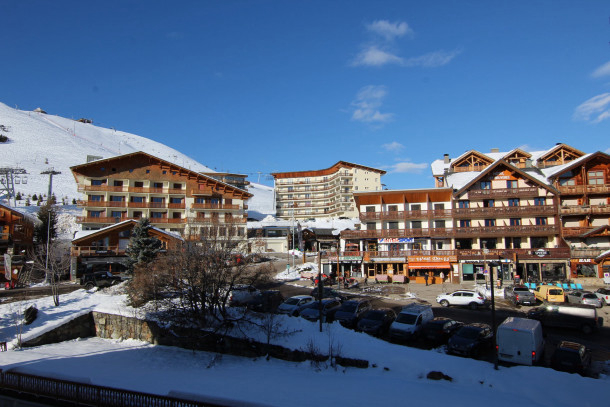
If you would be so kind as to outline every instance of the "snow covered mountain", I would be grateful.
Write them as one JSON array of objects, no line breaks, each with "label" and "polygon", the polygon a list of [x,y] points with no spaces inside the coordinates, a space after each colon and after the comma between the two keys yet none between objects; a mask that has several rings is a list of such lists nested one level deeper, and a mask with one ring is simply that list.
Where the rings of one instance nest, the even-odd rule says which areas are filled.
[{"label": "snow covered mountain", "polygon": [[[68,202],[79,198],[76,183],[69,167],[87,162],[87,156],[95,156],[106,158],[138,151],[142,151],[198,172],[214,172],[214,171],[175,149],[147,138],[117,130],[99,127],[92,124],[34,111],[25,111],[14,109],[0,102],[0,135],[8,136],[8,141],[0,143],[0,167],[11,167],[25,169],[28,174],[16,176],[14,189],[23,196],[48,193],[49,176],[41,173],[50,169],[61,172],[53,177],[53,192],[59,200],[66,197]],[[258,184],[252,184],[248,190],[255,195],[248,203],[253,214],[274,214],[273,199],[273,188]]]}]

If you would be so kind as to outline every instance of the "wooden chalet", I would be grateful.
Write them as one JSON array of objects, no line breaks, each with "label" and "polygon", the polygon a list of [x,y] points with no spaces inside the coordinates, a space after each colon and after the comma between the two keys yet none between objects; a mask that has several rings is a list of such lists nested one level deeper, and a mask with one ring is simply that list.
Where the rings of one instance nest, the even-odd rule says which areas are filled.
[{"label": "wooden chalet", "polygon": [[[0,273],[2,276],[0,282],[17,281],[19,272],[25,263],[26,254],[33,248],[34,230],[36,224],[38,220],[17,210],[7,205],[0,203],[0,225],[1,229],[0,238],[0,255],[2,255],[2,261],[0,261]],[[17,269],[17,273],[13,272]]]},{"label": "wooden chalet", "polygon": [[[71,278],[79,278],[83,272],[105,270],[115,273],[124,271],[127,260],[126,252],[133,228],[137,225],[138,221],[134,220],[128,220],[97,230],[79,232],[72,241],[71,254]],[[180,235],[153,227],[149,231],[149,235],[160,240],[164,251],[180,248],[184,240]]]}]

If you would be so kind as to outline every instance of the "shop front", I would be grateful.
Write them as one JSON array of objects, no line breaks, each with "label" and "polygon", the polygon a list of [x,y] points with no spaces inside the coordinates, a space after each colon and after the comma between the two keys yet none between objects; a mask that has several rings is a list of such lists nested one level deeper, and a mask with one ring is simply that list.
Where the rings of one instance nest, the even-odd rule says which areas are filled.
[{"label": "shop front", "polygon": [[453,270],[453,265],[457,263],[457,256],[454,255],[440,256],[431,255],[433,256],[407,256],[408,268],[408,277],[411,282],[420,283],[426,283],[426,275],[428,284],[437,284],[445,282],[453,282],[454,275]]},{"label": "shop front", "polygon": [[570,275],[571,279],[582,278],[600,278],[601,276],[598,269],[598,264],[596,264],[595,260],[591,258],[577,258],[575,259],[571,259],[570,264]]}]

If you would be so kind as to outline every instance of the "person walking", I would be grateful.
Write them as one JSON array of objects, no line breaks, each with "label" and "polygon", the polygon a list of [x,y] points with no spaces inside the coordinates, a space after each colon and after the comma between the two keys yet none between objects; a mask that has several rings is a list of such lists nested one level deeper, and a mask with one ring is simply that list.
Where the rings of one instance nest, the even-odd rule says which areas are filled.
[{"label": "person walking", "polygon": [[443,272],[441,271],[439,276],[441,280],[441,283],[444,283],[444,277],[445,277]]},{"label": "person walking", "polygon": [[429,276],[427,272],[424,275],[425,285],[428,286],[428,280]]}]

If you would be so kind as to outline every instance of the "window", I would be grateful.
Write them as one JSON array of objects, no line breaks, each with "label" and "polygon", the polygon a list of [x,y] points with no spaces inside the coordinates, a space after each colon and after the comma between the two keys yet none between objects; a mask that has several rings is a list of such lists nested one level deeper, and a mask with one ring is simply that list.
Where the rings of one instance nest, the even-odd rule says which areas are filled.
[{"label": "window", "polygon": [[536,225],[547,225],[547,217],[535,217]]},{"label": "window", "polygon": [[122,218],[124,213],[125,212],[117,211],[112,211],[111,213],[111,217],[114,218]]},{"label": "window", "polygon": [[521,218],[510,218],[510,226],[519,226],[523,223],[521,223]]},{"label": "window", "polygon": [[134,183],[134,187],[139,188],[145,187],[144,186],[144,182],[142,181],[135,181]]},{"label": "window", "polygon": [[458,202],[458,207],[461,208],[469,208],[469,201],[467,200],[461,200],[459,201]]},{"label": "window", "polygon": [[131,199],[131,202],[139,203],[143,203],[144,201],[144,197],[140,196],[133,196],[129,199]]},{"label": "window", "polygon": [[437,220],[434,222],[435,228],[445,228],[446,222],[445,224],[445,220]]},{"label": "window", "polygon": [[102,201],[102,195],[90,195],[89,197],[89,201],[99,202]]},{"label": "window", "polygon": [[421,209],[421,204],[414,204],[412,205],[411,206],[411,210],[414,211],[420,211]]},{"label": "window", "polygon": [[366,230],[376,230],[376,223],[374,222],[367,222],[366,225]]},{"label": "window", "polygon": [[162,212],[151,212],[150,214],[151,216],[149,217],[157,219],[164,218],[164,215],[166,215]]},{"label": "window", "polygon": [[173,189],[182,189],[182,184],[176,183],[173,184]]},{"label": "window", "polygon": [[102,211],[88,211],[88,217],[95,218],[100,218],[102,213]]},{"label": "window", "polygon": [[388,222],[387,227],[387,229],[396,230],[398,229],[398,222]]},{"label": "window", "polygon": [[398,211],[398,206],[396,205],[389,205],[388,207],[388,211],[393,212]]},{"label": "window", "polygon": [[138,219],[142,218],[142,211],[134,211],[133,214],[133,218]]},{"label": "window", "polygon": [[489,181],[481,181],[480,184],[480,189],[484,190],[488,190],[491,189],[491,182]]},{"label": "window", "polygon": [[471,221],[467,219],[465,220],[460,220],[460,227],[471,227]]},{"label": "window", "polygon": [[183,203],[183,198],[174,197],[170,197],[170,203],[175,204],[179,204]]},{"label": "window", "polygon": [[124,201],[124,197],[122,196],[110,196],[110,201],[113,202],[120,202]]},{"label": "window", "polygon": [[559,181],[559,185],[562,186],[575,186],[576,184],[575,179],[571,178],[560,178]]},{"label": "window", "polygon": [[588,174],[588,184],[591,185],[603,185],[605,184],[603,171],[589,171]]},{"label": "window", "polygon": [[494,219],[485,219],[485,226],[487,227],[491,227],[496,226],[496,220]]},{"label": "window", "polygon": [[123,181],[121,180],[114,180],[113,185],[116,186],[123,186]]},{"label": "window", "polygon": [[544,197],[538,197],[534,198],[534,205],[537,206],[542,206],[546,205],[546,198]]},{"label": "window", "polygon": [[511,207],[515,207],[520,206],[520,199],[518,198],[509,198],[508,201],[508,206]]},{"label": "window", "polygon": [[421,229],[422,227],[422,222],[420,221],[412,221],[411,223],[411,227],[414,229]]},{"label": "window", "polygon": [[[164,198],[162,197],[151,197],[150,200],[153,203],[164,203]],[[196,198],[196,202],[199,199],[203,199],[201,198]]]},{"label": "window", "polygon": [[161,182],[154,182],[153,184],[153,188],[158,189],[162,189],[163,187],[163,183]]},{"label": "window", "polygon": [[106,180],[91,180],[91,185],[94,186],[99,186],[104,185],[106,184]]},{"label": "window", "polygon": [[518,181],[516,180],[507,180],[507,189],[514,189],[518,188]]},{"label": "window", "polygon": [[494,201],[493,199],[483,200],[483,207],[490,207],[488,208],[494,207]]}]

